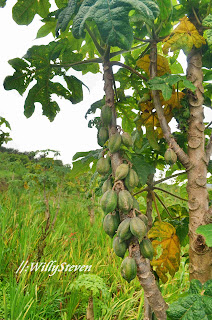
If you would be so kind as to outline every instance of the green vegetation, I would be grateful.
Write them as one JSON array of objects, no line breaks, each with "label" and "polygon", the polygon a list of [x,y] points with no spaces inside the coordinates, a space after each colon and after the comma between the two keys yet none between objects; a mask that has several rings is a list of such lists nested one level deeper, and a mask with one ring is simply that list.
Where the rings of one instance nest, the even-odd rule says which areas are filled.
[{"label": "green vegetation", "polygon": [[[10,153],[3,149],[0,155],[1,168],[0,177],[0,186],[1,190],[0,199],[0,223],[1,227],[0,248],[0,317],[6,320],[29,319],[85,319],[90,287],[93,291],[94,309],[95,319],[124,319],[142,319],[144,296],[137,279],[132,280],[129,284],[123,279],[119,271],[121,266],[122,259],[116,256],[113,250],[113,240],[104,233],[102,225],[104,215],[96,199],[95,206],[95,221],[93,225],[90,224],[88,207],[91,201],[84,196],[89,187],[89,180],[86,176],[69,179],[71,169],[55,164],[46,169],[46,188],[51,224],[56,214],[56,221],[43,241],[45,246],[39,263],[54,261],[58,264],[66,262],[72,265],[92,265],[91,271],[83,272],[56,272],[52,275],[48,272],[37,271],[17,273],[16,272],[22,261],[37,262],[47,221],[45,215],[47,210],[42,183],[44,163],[54,162],[46,156],[35,161],[31,154]],[[188,264],[186,263],[188,246],[183,249],[180,268],[173,280],[170,276],[167,284],[161,284],[162,293],[168,303],[175,301],[180,294],[188,289]],[[185,192],[184,188],[173,185],[166,187],[171,191],[177,190],[181,195]],[[167,201],[171,205],[181,202],[171,196]],[[145,194],[137,198],[142,208],[145,202]],[[33,175],[39,179],[30,184],[27,179]],[[47,178],[56,182],[48,188]],[[165,219],[166,212],[161,213]],[[60,192],[60,197],[58,200],[58,192]],[[83,282],[80,280],[83,275]]]}]

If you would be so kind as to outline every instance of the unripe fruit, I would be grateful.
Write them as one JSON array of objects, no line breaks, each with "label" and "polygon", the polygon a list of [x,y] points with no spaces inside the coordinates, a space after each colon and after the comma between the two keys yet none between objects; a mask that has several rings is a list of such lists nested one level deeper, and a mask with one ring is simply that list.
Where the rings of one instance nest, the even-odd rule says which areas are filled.
[{"label": "unripe fruit", "polygon": [[115,191],[113,190],[107,190],[103,195],[100,201],[100,206],[101,204],[102,209],[106,214],[112,212],[116,209],[117,205],[117,195]]},{"label": "unripe fruit", "polygon": [[143,239],[141,243],[140,244],[140,249],[142,256],[149,259],[150,260],[152,260],[154,255],[154,249],[150,240],[148,239]]},{"label": "unripe fruit", "polygon": [[109,150],[111,153],[115,153],[115,152],[119,151],[121,144],[121,136],[117,131],[116,133],[110,136],[108,146]]},{"label": "unripe fruit", "polygon": [[121,137],[122,138],[122,142],[125,146],[129,148],[130,147],[132,147],[133,143],[132,137],[131,137],[129,133],[125,132],[124,132]]},{"label": "unripe fruit", "polygon": [[146,234],[147,233],[147,229],[145,224],[142,220],[137,217],[133,217],[130,222],[130,230],[133,235],[137,238],[138,238],[139,241],[143,241],[142,240]]},{"label": "unripe fruit", "polygon": [[126,214],[133,208],[133,199],[130,193],[126,190],[123,190],[119,192],[118,197],[118,206],[121,211]]},{"label": "unripe fruit", "polygon": [[104,175],[108,173],[110,169],[110,165],[107,159],[103,157],[104,158],[101,158],[97,161],[96,170],[99,174]]},{"label": "unripe fruit", "polygon": [[112,239],[115,234],[120,222],[118,215],[110,214],[110,213],[106,215],[103,222],[103,228],[106,233],[107,234],[108,234]]},{"label": "unripe fruit", "polygon": [[122,163],[124,164],[119,165],[116,170],[115,174],[115,178],[116,182],[117,180],[121,180],[125,178],[127,175],[129,171],[129,167],[128,164],[126,164]]},{"label": "unripe fruit", "polygon": [[112,112],[111,108],[107,105],[105,105],[102,107],[101,114],[101,119],[103,123],[104,126],[108,126],[111,122],[112,118]]},{"label": "unripe fruit", "polygon": [[112,189],[112,184],[111,179],[108,179],[103,183],[102,188],[102,192],[103,194],[107,191]]},{"label": "unripe fruit", "polygon": [[120,223],[120,224],[117,230],[117,235],[120,239],[120,241],[124,241],[130,239],[132,236],[132,234],[130,230],[130,220],[132,219],[128,218],[124,220]]},{"label": "unripe fruit", "polygon": [[126,257],[122,262],[121,267],[121,274],[124,279],[128,281],[128,283],[136,277],[137,273],[137,267],[136,263],[134,259],[130,257]]},{"label": "unripe fruit", "polygon": [[139,179],[137,174],[134,169],[129,169],[129,172],[125,179],[125,185],[129,191],[131,191],[138,185],[139,181]]},{"label": "unripe fruit", "polygon": [[165,160],[168,164],[173,165],[175,162],[176,164],[177,158],[177,156],[175,152],[170,148],[168,148],[165,153],[164,156]]},{"label": "unripe fruit", "polygon": [[145,224],[147,227],[148,225],[148,220],[147,216],[143,214],[139,214],[137,217],[142,220]]},{"label": "unripe fruit", "polygon": [[126,243],[121,241],[119,237],[115,237],[113,241],[113,248],[116,255],[122,258],[123,258],[126,252],[127,248],[127,247]]},{"label": "unripe fruit", "polygon": [[101,127],[99,131],[97,136],[98,144],[103,147],[104,143],[105,144],[109,137],[108,129],[104,127]]}]

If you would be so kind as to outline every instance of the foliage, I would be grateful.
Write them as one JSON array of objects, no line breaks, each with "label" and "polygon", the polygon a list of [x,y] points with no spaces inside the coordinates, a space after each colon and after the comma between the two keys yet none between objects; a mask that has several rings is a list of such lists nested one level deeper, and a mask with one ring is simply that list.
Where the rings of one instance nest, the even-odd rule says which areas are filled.
[{"label": "foliage", "polygon": [[7,126],[5,127],[11,130],[10,124],[9,123],[5,118],[1,117],[0,118],[0,146],[4,143],[6,143],[11,140],[12,140],[9,133],[4,131],[4,130],[1,129],[3,125]]},{"label": "foliage", "polygon": [[166,274],[169,272],[172,278],[177,270],[178,272],[180,261],[180,243],[178,237],[177,237],[175,228],[170,224],[166,222],[160,222],[156,221],[151,229],[147,235],[155,240],[151,241],[156,253],[160,246],[162,250],[161,256],[160,254],[159,257],[155,257],[151,263],[152,265],[156,267],[156,271],[158,275],[163,282],[166,282],[168,278]]},{"label": "foliage", "polygon": [[186,293],[170,306],[167,312],[168,316],[170,320],[176,320],[180,319],[185,320],[192,319],[196,320],[201,319],[211,320],[212,300],[212,280],[207,281],[202,285],[199,280],[191,280],[189,291]]},{"label": "foliage", "polygon": [[205,241],[208,247],[212,247],[212,223],[209,224],[200,226],[199,226],[196,231],[198,234],[202,234],[205,238]]}]

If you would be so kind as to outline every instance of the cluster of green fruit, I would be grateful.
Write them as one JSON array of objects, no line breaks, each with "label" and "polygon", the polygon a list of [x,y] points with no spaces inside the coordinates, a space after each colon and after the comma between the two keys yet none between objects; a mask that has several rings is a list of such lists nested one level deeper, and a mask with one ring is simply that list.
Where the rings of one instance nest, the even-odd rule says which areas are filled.
[{"label": "cluster of green fruit", "polygon": [[125,145],[126,147],[130,147],[133,145],[133,141],[131,136],[127,133],[126,132],[122,133],[122,135],[118,132],[115,133],[109,137],[108,127],[111,123],[112,119],[112,112],[110,107],[106,105],[105,104],[102,108],[101,113],[101,124],[102,124],[98,132],[97,136],[98,144],[103,147],[108,140],[108,148],[110,152],[110,153],[114,153],[120,150],[121,144]]},{"label": "cluster of green fruit", "polygon": [[[140,243],[140,249],[142,256],[151,260],[153,257],[154,251],[150,240],[146,237],[148,220],[146,216],[139,211],[139,205],[136,199],[130,193],[138,184],[139,180],[136,172],[128,164],[123,163],[117,167],[114,179],[114,187],[121,179],[124,183],[124,186],[129,190],[123,189],[118,192],[114,190],[111,176],[103,183],[102,190],[103,195],[101,199],[100,204],[106,216],[104,217],[103,226],[105,232],[112,238],[116,235],[113,241],[113,248],[116,255],[123,258],[127,250],[130,240],[133,236],[137,238]],[[136,261],[131,257],[126,257],[121,264],[121,273],[124,279],[125,279],[129,282],[136,277],[137,271]],[[97,170],[99,173],[104,175],[107,171],[102,166],[110,166],[107,158],[98,159]],[[121,223],[119,213],[127,216]],[[128,215],[132,209],[134,217],[130,218]],[[101,159],[104,159],[103,163]],[[137,212],[138,216],[135,216]]]}]

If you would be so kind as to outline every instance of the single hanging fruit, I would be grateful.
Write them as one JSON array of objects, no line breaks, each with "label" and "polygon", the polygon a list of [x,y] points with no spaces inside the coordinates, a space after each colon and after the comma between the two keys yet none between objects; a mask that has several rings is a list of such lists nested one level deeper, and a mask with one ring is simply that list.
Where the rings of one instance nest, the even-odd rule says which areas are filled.
[{"label": "single hanging fruit", "polygon": [[122,141],[122,142],[127,148],[128,146],[128,148],[133,146],[133,142],[132,138],[129,133],[125,132],[121,135]]},{"label": "single hanging fruit", "polygon": [[148,220],[147,216],[141,213],[141,215],[140,213],[137,217],[142,220],[145,224],[147,227],[148,225]]},{"label": "single hanging fruit", "polygon": [[103,194],[107,191],[112,189],[112,183],[110,178],[106,180],[105,181],[102,186],[102,192]]},{"label": "single hanging fruit", "polygon": [[103,146],[109,138],[109,136],[108,129],[104,127],[101,127],[99,130],[97,137],[98,143],[102,148]]},{"label": "single hanging fruit", "polygon": [[134,259],[130,257],[126,257],[122,262],[121,267],[121,274],[124,279],[128,281],[128,283],[136,277],[137,273],[137,267],[136,263]]},{"label": "single hanging fruit", "polygon": [[142,241],[147,232],[147,228],[145,224],[142,220],[137,217],[132,217],[130,223],[130,230],[133,235],[140,241]]},{"label": "single hanging fruit", "polygon": [[118,206],[121,211],[126,214],[133,208],[133,199],[130,193],[126,190],[123,190],[119,192],[118,197]]},{"label": "single hanging fruit", "polygon": [[121,136],[117,131],[116,133],[110,136],[108,146],[109,150],[111,153],[115,153],[115,152],[119,151],[121,144]]},{"label": "single hanging fruit", "polygon": [[115,181],[124,179],[127,175],[129,171],[129,167],[128,164],[125,164],[123,163],[117,167],[115,174]]},{"label": "single hanging fruit", "polygon": [[132,234],[130,230],[130,221],[131,219],[129,218],[127,218],[121,222],[117,230],[117,235],[120,239],[120,241],[124,241],[130,239],[132,236]]},{"label": "single hanging fruit", "polygon": [[115,237],[113,241],[113,248],[116,255],[122,258],[123,258],[126,252],[127,248],[127,247],[126,243],[121,241],[119,237]]},{"label": "single hanging fruit", "polygon": [[129,172],[125,179],[125,182],[124,180],[125,185],[129,191],[131,191],[138,185],[139,181],[139,179],[137,174],[134,169],[129,169]]},{"label": "single hanging fruit", "polygon": [[113,190],[107,190],[103,195],[100,201],[100,206],[101,204],[102,209],[106,214],[112,212],[116,209],[117,205],[117,195],[115,191]]},{"label": "single hanging fruit", "polygon": [[173,165],[175,162],[176,164],[177,158],[177,156],[175,152],[170,148],[168,148],[165,153],[164,156],[165,160],[168,164]]},{"label": "single hanging fruit", "polygon": [[154,249],[151,242],[148,238],[144,238],[140,244],[140,249],[142,256],[149,259],[150,260],[152,260],[154,255]]},{"label": "single hanging fruit", "polygon": [[96,170],[99,174],[104,175],[108,173],[110,169],[110,165],[107,159],[103,157],[101,158],[97,161]]},{"label": "single hanging fruit", "polygon": [[104,126],[108,126],[111,122],[112,118],[112,112],[111,108],[107,105],[104,105],[101,110],[101,119],[103,123]]},{"label": "single hanging fruit", "polygon": [[103,222],[103,228],[106,233],[107,234],[108,234],[112,239],[115,234],[120,222],[119,216],[116,214],[110,214],[110,213],[106,215]]}]

